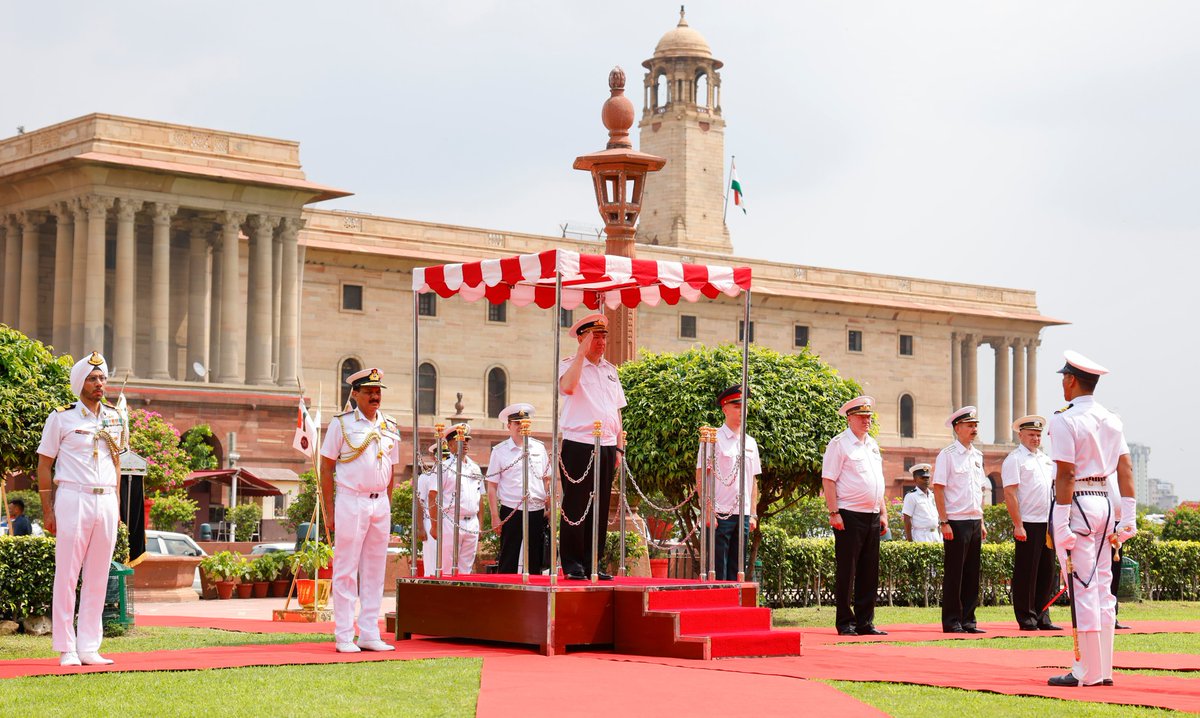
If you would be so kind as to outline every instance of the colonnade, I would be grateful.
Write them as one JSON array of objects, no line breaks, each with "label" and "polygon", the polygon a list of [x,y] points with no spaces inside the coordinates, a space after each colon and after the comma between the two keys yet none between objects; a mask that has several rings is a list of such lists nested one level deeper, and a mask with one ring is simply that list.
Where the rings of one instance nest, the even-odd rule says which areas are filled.
[{"label": "colonnade", "polygon": [[1035,337],[989,336],[974,333],[954,332],[952,336],[951,359],[951,390],[953,406],[978,405],[978,347],[982,344],[990,344],[995,354],[994,384],[995,428],[994,442],[998,444],[1012,443],[1011,423],[1016,418],[1036,412],[1037,378],[1037,350],[1041,340]]}]

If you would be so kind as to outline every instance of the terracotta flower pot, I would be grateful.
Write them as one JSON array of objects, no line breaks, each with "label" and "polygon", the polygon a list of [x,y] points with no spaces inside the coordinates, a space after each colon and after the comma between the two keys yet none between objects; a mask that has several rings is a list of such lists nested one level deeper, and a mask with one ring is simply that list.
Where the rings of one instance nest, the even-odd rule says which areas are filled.
[{"label": "terracotta flower pot", "polygon": [[649,558],[651,577],[653,578],[667,578],[670,558]]},{"label": "terracotta flower pot", "polygon": [[273,597],[282,598],[287,596],[290,585],[290,581],[287,579],[279,579],[270,582],[270,596]]},{"label": "terracotta flower pot", "polygon": [[233,594],[235,583],[232,581],[218,581],[214,584],[216,585],[218,599],[223,600],[231,599]]},{"label": "terracotta flower pot", "polygon": [[252,584],[254,598],[264,598],[268,597],[270,587],[270,583],[265,581],[257,581]]},{"label": "terracotta flower pot", "polygon": [[239,599],[247,599],[252,597],[253,589],[253,584],[249,583],[240,583],[236,585],[237,595]]}]

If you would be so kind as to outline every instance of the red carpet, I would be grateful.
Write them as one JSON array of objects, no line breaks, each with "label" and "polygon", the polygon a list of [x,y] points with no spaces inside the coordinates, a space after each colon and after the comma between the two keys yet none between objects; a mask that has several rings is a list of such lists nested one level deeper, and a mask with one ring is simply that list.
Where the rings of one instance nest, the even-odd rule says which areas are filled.
[{"label": "red carpet", "polygon": [[211,628],[209,629],[256,633],[294,633],[333,634],[333,622],[306,623],[234,618],[199,617],[152,615],[135,614],[135,626]]},{"label": "red carpet", "polygon": [[[806,645],[816,645],[838,643],[881,642],[907,642],[953,640],[985,640],[998,637],[1018,637],[1022,638],[1070,635],[1069,619],[1061,632],[1021,632],[1012,621],[980,623],[979,628],[986,630],[986,634],[945,634],[939,624],[902,624],[880,625],[880,629],[888,632],[888,636],[838,636],[834,627],[808,627],[792,630],[803,630]],[[1131,630],[1118,631],[1116,635],[1164,633],[1200,633],[1200,621],[1137,621]]]},{"label": "red carpet", "polygon": [[786,677],[705,670],[714,662],[683,661],[690,670],[660,664],[628,663],[574,657],[511,656],[485,658],[476,715],[482,718],[504,716],[604,718],[615,716],[696,716],[719,715],[793,718],[798,715],[881,716],[887,715],[825,684]]}]

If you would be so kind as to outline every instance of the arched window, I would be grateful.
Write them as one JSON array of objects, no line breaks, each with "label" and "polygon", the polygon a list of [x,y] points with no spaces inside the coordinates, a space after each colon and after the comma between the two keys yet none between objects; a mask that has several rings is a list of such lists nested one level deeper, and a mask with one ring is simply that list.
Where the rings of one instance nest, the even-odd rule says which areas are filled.
[{"label": "arched window", "polygon": [[437,370],[431,363],[422,363],[418,369],[418,413],[426,415],[437,415]]},{"label": "arched window", "polygon": [[910,438],[914,437],[914,402],[912,396],[908,394],[904,394],[900,398],[899,410],[900,422],[900,436],[906,438]]},{"label": "arched window", "polygon": [[362,365],[360,361],[352,357],[344,360],[341,365],[340,372],[341,381],[339,389],[339,399],[338,410],[345,406],[350,397],[351,388],[347,382],[348,378],[353,374],[363,369]]},{"label": "arched window", "polygon": [[708,77],[707,73],[702,71],[697,74],[695,85],[695,104],[700,107],[708,107]]},{"label": "arched window", "polygon": [[508,403],[507,396],[507,376],[505,370],[499,367],[495,367],[488,371],[486,382],[487,386],[487,412],[489,417],[496,417]]},{"label": "arched window", "polygon": [[658,75],[655,82],[654,96],[655,104],[654,106],[656,110],[660,108],[664,108],[671,102],[669,91],[670,85],[665,73]]}]

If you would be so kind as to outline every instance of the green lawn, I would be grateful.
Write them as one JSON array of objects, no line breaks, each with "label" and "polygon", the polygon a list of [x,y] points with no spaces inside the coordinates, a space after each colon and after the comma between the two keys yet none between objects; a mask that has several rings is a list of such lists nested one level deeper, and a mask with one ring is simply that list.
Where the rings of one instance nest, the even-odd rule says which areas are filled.
[{"label": "green lawn", "polygon": [[[1132,624],[1139,620],[1195,620],[1200,617],[1200,602],[1170,601],[1145,601],[1138,603],[1122,603],[1120,607],[1120,618],[1122,622]],[[773,609],[773,622],[776,627],[803,627],[820,626],[833,627],[835,619],[835,609],[831,606]],[[915,623],[940,623],[940,608],[877,606],[875,624],[883,629],[892,624]],[[977,619],[982,622],[999,621],[1015,621],[1011,606],[984,606],[977,609]],[[1069,626],[1070,622],[1069,608],[1057,607],[1051,610],[1053,620],[1060,625]]]},{"label": "green lawn", "polygon": [[1185,714],[1167,710],[1020,696],[1011,696],[965,690],[887,683],[830,681],[830,685],[897,718],[928,718],[950,714],[969,715],[973,718],[1011,718],[1015,716],[1068,716],[1072,718],[1147,718]]},{"label": "green lawn", "polygon": [[[1041,633],[1018,637],[1002,637],[973,640],[942,640],[904,643],[903,645],[925,645],[961,648],[1032,649],[1058,649],[1067,651],[1072,649],[1072,641],[1069,632],[1064,632],[1056,636],[1051,636]],[[1149,634],[1129,634],[1117,632],[1115,638],[1115,650],[1148,653],[1200,654],[1200,634],[1190,633]]]},{"label": "green lawn", "polygon": [[9,705],[6,714],[49,718],[87,716],[210,718],[216,715],[259,716],[268,717],[393,715],[398,716],[474,716],[482,661],[459,658],[302,666],[258,667],[177,672],[102,673],[89,675],[18,678],[4,681],[0,706]]},{"label": "green lawn", "polygon": [[[202,647],[313,642],[329,642],[333,640],[332,635],[325,633],[306,634],[296,633],[250,633],[198,628],[152,627],[136,627],[128,633],[122,636],[103,639],[101,654],[111,653],[198,648]],[[0,639],[0,660],[58,657],[58,653],[51,648],[51,636],[29,636],[22,633]]]}]

